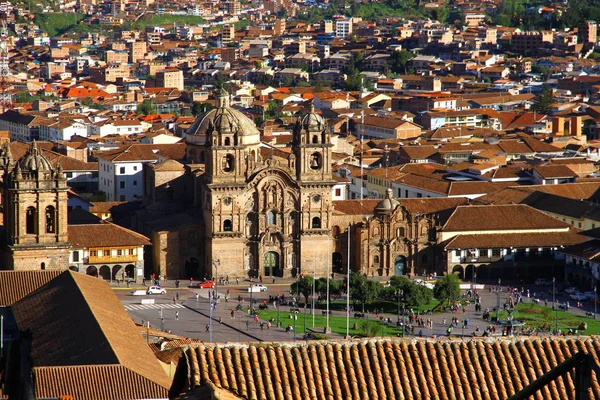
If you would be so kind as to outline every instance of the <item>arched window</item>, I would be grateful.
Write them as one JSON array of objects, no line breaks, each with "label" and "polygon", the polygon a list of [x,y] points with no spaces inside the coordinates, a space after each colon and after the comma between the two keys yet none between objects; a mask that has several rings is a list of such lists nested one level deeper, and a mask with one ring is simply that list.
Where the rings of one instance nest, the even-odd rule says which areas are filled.
[{"label": "arched window", "polygon": [[400,237],[404,237],[405,235],[405,231],[404,227],[399,227],[397,230],[397,236]]},{"label": "arched window", "polygon": [[380,259],[378,255],[375,255],[373,258],[373,262],[374,264],[378,264],[380,263]]},{"label": "arched window", "polygon": [[232,226],[232,221],[228,219],[224,221],[223,226],[223,231],[226,232],[231,232],[233,227]]},{"label": "arched window", "polygon": [[46,268],[45,262],[42,262],[40,268],[41,266],[41,270],[45,270]]},{"label": "arched window", "polygon": [[321,168],[322,162],[321,154],[317,153],[313,153],[310,157],[310,168],[313,170],[318,170]]},{"label": "arched window", "polygon": [[427,255],[425,254],[423,254],[421,258],[421,262],[423,263],[427,263],[428,259]]},{"label": "arched window", "polygon": [[314,217],[312,220],[312,229],[320,229],[321,227],[321,219],[318,217]]},{"label": "arched window", "polygon": [[314,144],[318,144],[318,137],[317,135],[313,135],[312,139],[312,143]]},{"label": "arched window", "polygon": [[47,206],[45,210],[46,233],[54,233],[56,232],[55,219],[55,208],[52,206]]},{"label": "arched window", "polygon": [[233,155],[229,154],[226,154],[222,159],[222,170],[225,172],[232,172],[234,169],[234,159]]},{"label": "arched window", "polygon": [[275,225],[276,223],[276,212],[273,210],[271,210],[267,212],[267,224],[270,225]]},{"label": "arched window", "polygon": [[224,141],[224,145],[226,146],[230,146],[230,143],[231,141],[229,137],[226,137]]},{"label": "arched window", "polygon": [[36,208],[31,206],[27,208],[26,213],[26,233],[29,234],[35,234],[37,233],[36,222]]}]

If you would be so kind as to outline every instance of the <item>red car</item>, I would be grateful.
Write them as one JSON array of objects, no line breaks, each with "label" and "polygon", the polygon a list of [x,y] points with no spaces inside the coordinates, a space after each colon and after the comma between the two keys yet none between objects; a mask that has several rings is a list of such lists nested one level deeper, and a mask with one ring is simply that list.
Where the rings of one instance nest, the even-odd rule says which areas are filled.
[{"label": "red car", "polygon": [[206,280],[202,282],[197,284],[197,288],[208,288],[210,289],[215,287],[215,282],[211,280]]}]

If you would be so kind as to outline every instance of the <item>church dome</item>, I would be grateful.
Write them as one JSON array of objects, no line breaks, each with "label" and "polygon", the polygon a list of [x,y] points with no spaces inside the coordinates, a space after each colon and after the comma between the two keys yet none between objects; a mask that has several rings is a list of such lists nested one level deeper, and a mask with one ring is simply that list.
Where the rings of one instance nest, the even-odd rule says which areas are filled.
[{"label": "church dome", "polygon": [[393,198],[393,192],[391,188],[386,189],[386,197],[378,203],[374,210],[378,213],[389,213],[395,210],[399,203],[396,199]]},{"label": "church dome", "polygon": [[217,95],[217,108],[211,110],[199,115],[194,122],[186,132],[186,135],[206,135],[213,132],[218,135],[221,134],[236,134],[240,145],[248,145],[260,143],[260,133],[252,120],[245,116],[242,112],[230,107],[228,94],[225,90],[221,90]]},{"label": "church dome", "polygon": [[315,107],[311,103],[310,110],[301,120],[301,126],[305,131],[310,132],[320,132],[324,130],[326,126],[326,123],[323,117],[317,113],[316,114]]},{"label": "church dome", "polygon": [[52,171],[52,166],[50,162],[46,157],[42,155],[40,150],[39,150],[35,141],[34,141],[29,149],[25,155],[17,164],[20,169],[25,172],[42,171]]}]

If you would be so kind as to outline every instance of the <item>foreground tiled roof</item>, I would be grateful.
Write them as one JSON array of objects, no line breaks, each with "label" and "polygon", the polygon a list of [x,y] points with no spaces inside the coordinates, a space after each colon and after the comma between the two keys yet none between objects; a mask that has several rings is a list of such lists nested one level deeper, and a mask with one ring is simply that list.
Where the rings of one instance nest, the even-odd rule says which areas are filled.
[{"label": "foreground tiled roof", "polygon": [[0,306],[9,306],[21,299],[58,276],[63,271],[53,270],[47,270],[43,271],[0,271]]},{"label": "foreground tiled roof", "polygon": [[587,237],[580,235],[576,229],[572,229],[567,232],[544,232],[522,233],[495,234],[477,235],[458,235],[449,240],[444,246],[445,249],[482,248],[484,249],[491,248],[526,247],[545,247],[564,246],[582,243],[588,241]]},{"label": "foreground tiled roof", "polygon": [[37,367],[32,370],[36,379],[36,398],[55,398],[66,395],[72,396],[74,400],[132,399],[136,398],[157,399],[166,398],[166,389],[146,377],[140,375],[121,365],[92,365],[88,366],[52,367]]},{"label": "foreground tiled roof", "polygon": [[[83,395],[75,399],[140,398],[157,398],[156,393],[160,394],[159,398],[165,398],[169,380],[110,286],[102,280],[70,271],[66,271],[14,304],[12,308],[19,330],[31,332],[31,363],[36,384],[37,398],[56,398],[64,394],[74,395],[79,389],[81,379],[98,390],[95,396]],[[119,388],[121,396],[105,396],[107,390],[102,385]],[[64,382],[60,387],[58,381]]]},{"label": "foreground tiled roof", "polygon": [[[576,339],[572,338],[556,338],[548,339],[530,338],[496,339],[492,338],[462,341],[432,340],[409,340],[394,339],[345,342],[290,343],[200,346],[187,349],[182,357],[171,391],[181,393],[199,386],[204,382],[212,382],[217,387],[227,389],[243,398],[256,399],[316,400],[331,399],[506,399],[566,359],[580,351],[591,354],[597,364],[600,341],[595,338]],[[571,399],[574,391],[573,373],[556,379],[537,393],[536,399]],[[597,377],[592,372],[589,393],[591,399],[600,399],[600,387]]]}]

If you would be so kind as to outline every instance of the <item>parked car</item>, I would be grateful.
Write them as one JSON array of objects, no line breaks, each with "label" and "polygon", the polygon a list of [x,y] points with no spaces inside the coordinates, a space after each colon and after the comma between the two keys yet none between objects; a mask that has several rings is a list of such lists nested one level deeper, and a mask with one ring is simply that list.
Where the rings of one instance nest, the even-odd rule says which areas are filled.
[{"label": "parked car", "polygon": [[572,294],[571,293],[570,298],[576,301],[581,301],[588,300],[588,296],[582,293],[576,292]]},{"label": "parked car", "polygon": [[265,292],[268,290],[267,287],[259,283],[255,283],[257,284],[250,285],[248,288],[248,292]]},{"label": "parked car", "polygon": [[536,286],[550,286],[554,283],[552,281],[544,278],[540,278],[536,280],[535,283]]},{"label": "parked car", "polygon": [[167,293],[165,289],[160,287],[161,286],[150,286],[147,290],[147,294],[151,295],[156,294],[165,294]]},{"label": "parked car", "polygon": [[215,287],[216,286],[214,281],[210,280],[206,280],[197,284],[197,288],[206,288],[210,289]]},{"label": "parked car", "polygon": [[569,287],[565,289],[564,288],[564,292],[570,295],[571,294],[572,294],[578,291],[579,290],[575,287]]}]

